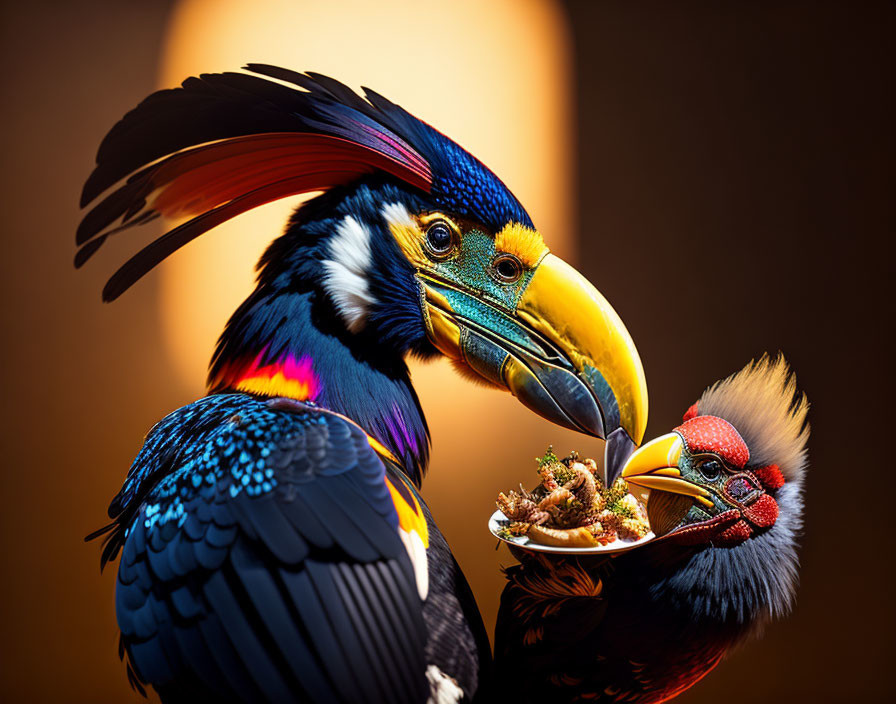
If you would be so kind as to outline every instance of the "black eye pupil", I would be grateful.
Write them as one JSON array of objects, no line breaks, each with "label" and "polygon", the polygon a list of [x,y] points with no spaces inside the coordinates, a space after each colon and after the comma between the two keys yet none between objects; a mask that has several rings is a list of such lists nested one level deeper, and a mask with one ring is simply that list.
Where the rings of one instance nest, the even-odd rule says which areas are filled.
[{"label": "black eye pupil", "polygon": [[709,460],[704,462],[699,466],[699,470],[704,477],[708,480],[713,480],[717,478],[721,472],[721,467],[718,461],[713,460]]},{"label": "black eye pupil", "polygon": [[507,283],[512,283],[518,280],[523,272],[520,263],[510,255],[504,254],[498,256],[493,262],[493,271],[495,276],[501,281]]},{"label": "black eye pupil", "polygon": [[513,262],[509,260],[503,260],[498,262],[497,267],[498,273],[502,276],[506,278],[513,278],[516,273],[516,268]]},{"label": "black eye pupil", "polygon": [[427,240],[431,248],[434,252],[441,253],[447,252],[451,245],[452,239],[451,233],[448,227],[443,224],[434,224],[427,232]]}]

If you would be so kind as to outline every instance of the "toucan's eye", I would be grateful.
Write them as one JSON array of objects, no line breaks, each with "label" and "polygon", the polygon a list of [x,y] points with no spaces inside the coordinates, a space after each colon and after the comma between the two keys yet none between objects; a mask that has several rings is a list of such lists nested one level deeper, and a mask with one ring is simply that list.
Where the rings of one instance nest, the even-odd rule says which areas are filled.
[{"label": "toucan's eye", "polygon": [[697,464],[697,469],[706,481],[713,481],[717,480],[721,473],[723,468],[721,463],[718,459],[710,458],[699,461]]},{"label": "toucan's eye", "polygon": [[492,270],[496,279],[503,283],[513,283],[519,280],[523,272],[523,267],[521,263],[515,256],[506,253],[497,255],[492,263]]},{"label": "toucan's eye", "polygon": [[444,258],[451,252],[454,238],[451,229],[443,222],[435,222],[426,229],[426,243],[430,253],[437,258]]}]

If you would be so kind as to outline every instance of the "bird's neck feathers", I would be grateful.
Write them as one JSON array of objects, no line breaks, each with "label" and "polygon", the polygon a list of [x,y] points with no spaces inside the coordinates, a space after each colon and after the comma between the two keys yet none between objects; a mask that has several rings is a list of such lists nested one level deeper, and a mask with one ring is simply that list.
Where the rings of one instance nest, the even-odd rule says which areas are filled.
[{"label": "bird's neck feathers", "polygon": [[[404,360],[407,353],[422,353],[416,331],[423,331],[416,290],[401,290],[413,284],[413,276],[375,276],[384,264],[373,260],[386,255],[370,241],[380,213],[372,207],[384,197],[363,186],[351,196],[326,194],[300,209],[283,236],[273,243],[260,262],[257,288],[232,316],[218,343],[209,376],[209,389],[214,392],[234,390],[270,397],[282,396],[314,403],[349,417],[401,462],[410,477],[419,485],[429,458],[429,432]],[[398,197],[386,188],[385,196]]]},{"label": "bird's neck feathers", "polygon": [[775,498],[779,505],[779,517],[774,525],[739,544],[730,547],[702,546],[696,548],[657,544],[651,559],[661,564],[661,568],[648,571],[652,580],[648,589],[652,598],[661,604],[674,606],[676,611],[695,623],[726,623],[741,637],[761,628],[767,620],[785,615],[792,606],[798,579],[797,539],[801,531],[803,506],[802,479],[786,484],[777,491]]}]

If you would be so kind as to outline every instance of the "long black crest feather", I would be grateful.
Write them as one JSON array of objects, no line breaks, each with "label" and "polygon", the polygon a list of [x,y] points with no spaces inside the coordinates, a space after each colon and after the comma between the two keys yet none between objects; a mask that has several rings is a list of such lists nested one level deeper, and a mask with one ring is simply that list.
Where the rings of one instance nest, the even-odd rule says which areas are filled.
[{"label": "long black crest feather", "polygon": [[[86,213],[77,230],[75,266],[81,267],[111,236],[163,216],[190,218],[136,254],[112,276],[103,293],[104,300],[113,300],[174,251],[220,223],[258,205],[290,195],[329,188],[381,170],[426,191],[432,186],[430,163],[407,141],[415,119],[396,106],[389,107],[395,116],[375,107],[336,80],[317,74],[302,74],[271,66],[250,63],[247,69],[260,75],[237,73],[206,74],[185,80],[179,88],[158,91],[147,97],[112,128],[99,147],[96,166],[83,187],[81,202],[83,208],[125,178],[125,182],[107,194]],[[287,81],[302,90],[278,82]]]},{"label": "long black crest feather", "polygon": [[84,186],[81,205],[95,204],[85,215],[76,233],[76,266],[82,266],[113,236],[160,217],[179,219],[183,223],[142,249],[115,273],[104,290],[104,300],[113,300],[174,251],[224,221],[250,209],[284,197],[346,185],[374,174],[386,174],[426,193],[434,205],[497,231],[509,221],[533,227],[530,216],[503,183],[478,160],[439,132],[372,90],[363,89],[363,97],[334,79],[315,73],[302,73],[264,64],[247,64],[247,73],[204,74],[183,81],[182,87],[155,92],[126,114],[110,131],[99,147],[96,166]]}]

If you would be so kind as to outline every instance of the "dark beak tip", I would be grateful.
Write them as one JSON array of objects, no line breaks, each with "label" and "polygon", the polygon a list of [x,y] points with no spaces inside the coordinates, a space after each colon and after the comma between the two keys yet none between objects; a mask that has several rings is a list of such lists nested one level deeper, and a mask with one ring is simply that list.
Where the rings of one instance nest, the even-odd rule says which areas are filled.
[{"label": "dark beak tip", "polygon": [[606,470],[608,481],[611,484],[620,475],[627,461],[638,447],[635,444],[624,429],[620,427],[613,430],[606,436]]}]

